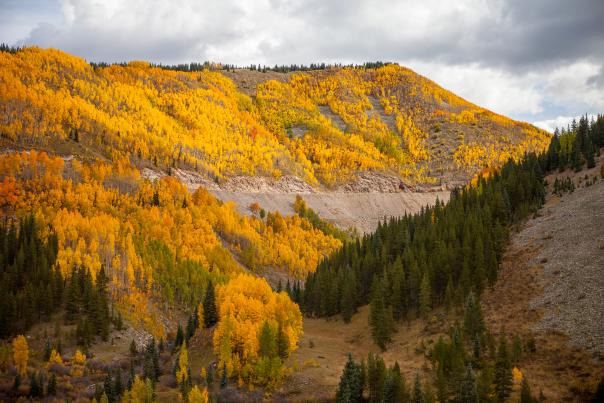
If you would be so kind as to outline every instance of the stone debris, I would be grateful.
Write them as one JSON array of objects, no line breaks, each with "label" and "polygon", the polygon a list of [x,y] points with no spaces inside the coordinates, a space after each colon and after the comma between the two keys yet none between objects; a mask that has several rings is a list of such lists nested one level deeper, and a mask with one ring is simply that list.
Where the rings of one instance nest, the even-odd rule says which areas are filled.
[{"label": "stone debris", "polygon": [[562,197],[565,202],[548,203],[543,210],[542,216],[535,218],[532,224],[519,233],[517,242],[524,244],[534,243],[540,247],[539,252],[533,259],[532,263],[542,265],[545,282],[543,294],[531,302],[531,309],[543,308],[544,312],[542,319],[537,325],[535,330],[561,330],[569,336],[571,345],[585,348],[594,353],[604,357],[604,251],[599,246],[604,240],[604,181],[600,180],[595,184],[587,188],[582,187]]}]

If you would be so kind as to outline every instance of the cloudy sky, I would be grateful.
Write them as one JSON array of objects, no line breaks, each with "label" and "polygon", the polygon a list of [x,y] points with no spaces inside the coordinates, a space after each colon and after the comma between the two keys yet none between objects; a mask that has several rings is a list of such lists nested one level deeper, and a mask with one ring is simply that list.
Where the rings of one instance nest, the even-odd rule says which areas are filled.
[{"label": "cloudy sky", "polygon": [[322,62],[396,61],[409,67],[473,102],[514,118],[529,121],[549,129],[573,116],[604,112],[604,0],[390,0],[127,0],[0,0],[3,12],[0,16],[0,42],[55,47],[94,61],[145,60],[168,63],[211,60],[237,64],[280,64]]}]

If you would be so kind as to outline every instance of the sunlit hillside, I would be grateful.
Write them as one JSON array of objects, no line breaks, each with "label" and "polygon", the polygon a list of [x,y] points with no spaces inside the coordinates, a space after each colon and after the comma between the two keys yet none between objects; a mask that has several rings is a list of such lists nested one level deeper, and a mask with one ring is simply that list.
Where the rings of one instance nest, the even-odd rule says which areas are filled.
[{"label": "sunlit hillside", "polygon": [[356,173],[370,170],[385,172],[411,182],[432,182],[466,178],[485,166],[499,165],[510,157],[518,158],[528,150],[543,149],[549,140],[549,134],[528,124],[513,121],[467,102],[408,69],[394,65],[372,68],[336,68],[290,74],[285,80],[255,78],[259,85],[245,93],[237,87],[250,71],[239,69],[229,73],[208,69],[196,72],[172,71],[141,62],[95,68],[84,60],[53,49],[26,48],[13,53],[0,51],[0,131],[5,141],[15,146],[48,148],[59,152],[118,160],[126,157],[135,165],[154,165],[165,171],[175,167],[196,171],[205,177],[218,183],[235,175],[278,177],[288,174],[298,176],[312,185],[330,187],[353,179]]}]

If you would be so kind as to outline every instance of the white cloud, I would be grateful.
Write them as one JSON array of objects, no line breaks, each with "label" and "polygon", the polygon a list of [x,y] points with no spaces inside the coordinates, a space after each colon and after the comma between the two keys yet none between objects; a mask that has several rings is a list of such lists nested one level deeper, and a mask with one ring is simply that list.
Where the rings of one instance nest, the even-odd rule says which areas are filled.
[{"label": "white cloud", "polygon": [[61,16],[50,23],[35,12],[29,0],[11,0],[13,5],[30,4],[29,29],[34,26],[25,42],[45,47],[56,47],[94,61],[123,61],[139,59],[168,63],[210,60],[242,65],[329,62],[400,61],[470,101],[514,118],[540,121],[604,109],[604,92],[600,83],[604,81],[604,50],[602,46],[604,9],[600,0],[583,0],[580,8],[564,0],[534,0],[528,3],[518,0],[461,0],[445,3],[438,0],[403,0],[395,2],[384,0],[208,0],[60,0]]},{"label": "white cloud", "polygon": [[433,63],[412,62],[408,63],[421,74],[435,81],[445,88],[461,96],[469,101],[503,115],[538,114],[543,111],[543,92],[539,90],[539,80],[534,74],[514,75],[499,69],[484,67],[475,64],[450,66]]},{"label": "white cloud", "polygon": [[[582,117],[580,116],[558,116],[552,119],[533,122],[534,125],[548,131],[553,133],[556,128],[564,128],[568,126],[574,119],[577,121]],[[592,114],[588,115],[589,119],[595,119],[597,115]]]}]

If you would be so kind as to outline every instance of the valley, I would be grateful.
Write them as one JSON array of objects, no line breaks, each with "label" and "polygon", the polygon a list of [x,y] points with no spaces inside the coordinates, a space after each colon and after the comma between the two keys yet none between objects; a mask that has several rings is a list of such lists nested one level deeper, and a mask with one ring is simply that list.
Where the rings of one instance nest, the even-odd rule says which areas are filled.
[{"label": "valley", "polygon": [[603,302],[604,116],[582,117],[554,134],[475,105],[409,69],[394,63],[250,68],[218,64],[158,65],[148,62],[92,63],[56,49],[1,47],[0,58],[0,401],[150,402],[268,401],[417,402],[590,401],[604,376]]}]

